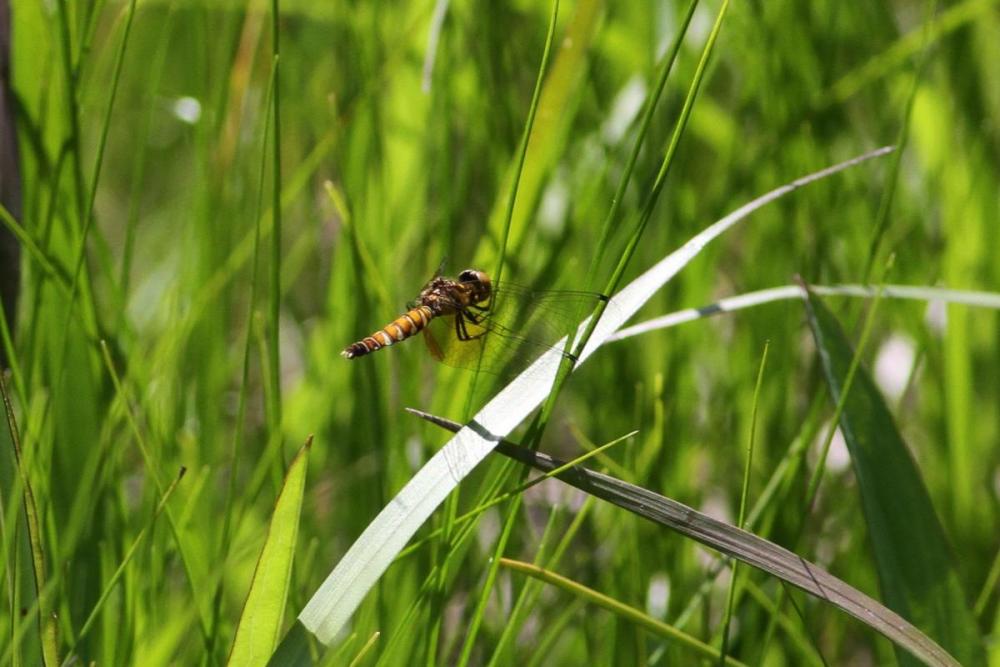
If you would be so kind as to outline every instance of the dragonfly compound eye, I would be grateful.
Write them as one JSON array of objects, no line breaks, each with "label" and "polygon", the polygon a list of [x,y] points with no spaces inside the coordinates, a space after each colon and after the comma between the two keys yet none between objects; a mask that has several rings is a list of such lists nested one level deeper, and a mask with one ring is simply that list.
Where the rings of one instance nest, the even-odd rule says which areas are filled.
[{"label": "dragonfly compound eye", "polygon": [[472,269],[468,269],[461,272],[458,277],[459,283],[469,287],[472,303],[478,304],[490,298],[492,289],[490,278],[485,272]]}]

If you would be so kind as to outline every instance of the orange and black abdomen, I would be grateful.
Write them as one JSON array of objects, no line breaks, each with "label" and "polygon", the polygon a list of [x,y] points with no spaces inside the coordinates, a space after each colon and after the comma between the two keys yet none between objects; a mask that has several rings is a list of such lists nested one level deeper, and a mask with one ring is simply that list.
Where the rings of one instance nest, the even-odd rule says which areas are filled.
[{"label": "orange and black abdomen", "polygon": [[354,343],[343,350],[342,355],[348,359],[365,355],[404,340],[414,335],[426,327],[435,314],[428,305],[420,305],[410,310],[382,329],[359,341]]}]

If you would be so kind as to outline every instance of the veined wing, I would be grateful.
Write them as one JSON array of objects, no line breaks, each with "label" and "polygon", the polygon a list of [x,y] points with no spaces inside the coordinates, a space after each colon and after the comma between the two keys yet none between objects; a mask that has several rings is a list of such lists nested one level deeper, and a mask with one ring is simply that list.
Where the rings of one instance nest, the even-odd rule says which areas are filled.
[{"label": "veined wing", "polygon": [[[544,353],[552,349],[567,334],[576,332],[578,324],[594,310],[598,303],[608,300],[604,295],[590,292],[550,290],[535,290],[508,283],[494,287],[491,301],[483,307],[472,307],[449,316],[435,318],[424,331],[428,346],[434,358],[448,365],[505,376],[519,372]],[[560,354],[567,355],[569,351],[560,349]]]}]

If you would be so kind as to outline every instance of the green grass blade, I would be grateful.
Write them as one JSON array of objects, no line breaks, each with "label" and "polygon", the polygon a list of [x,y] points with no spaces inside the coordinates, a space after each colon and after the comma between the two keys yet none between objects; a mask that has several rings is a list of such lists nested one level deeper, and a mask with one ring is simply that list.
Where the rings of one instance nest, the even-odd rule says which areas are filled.
[{"label": "green grass blade", "polygon": [[[605,295],[615,292],[636,250],[656,207],[688,122],[729,5],[728,0],[724,0],[719,10],[711,31],[702,50],[698,64],[655,180],[647,196],[642,210],[630,234],[625,247],[604,289]],[[607,300],[598,303],[591,316],[573,339],[573,355],[564,359],[549,394],[541,410],[535,437],[539,439],[550,418],[561,390],[577,358],[582,359],[607,307]],[[669,63],[677,52],[673,52],[668,58]],[[615,207],[614,203],[611,210],[613,215]],[[684,29],[689,25],[685,22]]]},{"label": "green grass blade", "polygon": [[[550,127],[534,136],[533,130],[543,89],[554,37],[559,8],[559,0],[553,0],[548,32],[528,112],[506,201],[506,207],[502,223],[495,268],[492,275],[494,280],[498,281],[502,280],[505,259],[520,188],[524,175],[529,146],[533,136],[537,145],[547,139],[551,141],[552,132]],[[540,186],[541,174],[533,176],[529,184],[535,191]],[[530,162],[533,172],[538,170],[534,166],[546,163],[550,160],[534,159]],[[533,192],[529,192],[527,197],[530,202],[537,196]],[[559,83],[561,79],[553,77],[555,83]],[[546,92],[551,93],[551,88],[545,87]],[[522,215],[522,219],[528,216]]]},{"label": "green grass blade", "polygon": [[966,0],[949,6],[928,24],[914,29],[898,39],[886,50],[876,55],[859,67],[848,72],[832,85],[829,90],[829,97],[822,100],[823,105],[846,101],[861,90],[898,69],[928,46],[937,42],[953,32],[995,10],[996,0]]},{"label": "green grass blade", "polygon": [[604,256],[622,204],[642,147],[647,137],[653,117],[667,81],[698,5],[698,0],[691,0],[678,26],[676,34],[660,65],[659,75],[651,92],[647,97],[639,129],[626,165],[620,178],[596,245],[595,255],[588,273],[586,288],[592,289],[600,261]]},{"label": "green grass blade", "polygon": [[[889,606],[934,637],[965,665],[986,664],[975,622],[953,564],[948,542],[918,468],[905,444],[881,395],[863,368],[858,367],[840,418],[840,427],[850,451],[883,594]],[[840,401],[845,377],[854,354],[838,322],[820,301],[810,295],[805,301],[809,320],[833,401]]]},{"label": "green grass blade", "polygon": [[26,474],[19,432],[12,403],[1,370],[0,372],[0,392],[4,406],[8,432],[14,455],[14,459],[20,476],[24,515],[26,520],[27,538],[30,544],[32,575],[36,602],[22,601],[22,607],[26,608],[34,606],[36,610],[42,659],[45,665],[52,667],[59,664],[56,620],[52,607],[51,594],[47,589],[46,559],[43,544],[43,538],[38,507],[35,500],[35,496]]},{"label": "green grass blade", "polygon": [[128,550],[125,556],[108,581],[97,603],[84,623],[69,649],[67,657],[63,664],[66,665],[73,655],[74,648],[87,633],[97,618],[99,613],[124,575],[125,570],[135,555],[139,547],[146,537],[156,520],[162,512],[177,486],[186,473],[186,469],[181,468],[177,476],[165,491],[148,523],[140,532]]},{"label": "green grass blade", "polygon": [[[608,342],[614,342],[699,319],[725,313],[732,312],[782,300],[806,298],[806,291],[801,285],[787,285],[725,298],[704,306],[680,310],[621,329],[608,338]],[[882,288],[883,298],[963,304],[986,309],[1000,310],[1000,293],[902,285],[887,285]],[[811,285],[809,290],[818,295],[843,296],[862,298],[875,298],[880,290],[866,285],[835,285],[829,286]]]},{"label": "green grass blade", "polygon": [[271,667],[310,667],[315,664],[310,651],[309,642],[310,632],[297,620],[285,635],[267,664]]},{"label": "green grass blade", "polygon": [[[268,416],[273,433],[281,434],[282,421],[280,367],[280,343],[279,338],[281,302],[282,232],[282,217],[281,198],[282,188],[281,150],[282,146],[280,64],[280,29],[279,0],[271,0],[271,40],[273,71],[273,89],[271,113],[271,128],[273,132],[272,173],[272,198],[271,211],[272,219],[269,308],[268,313],[268,371],[271,389],[267,397]],[[259,234],[254,246],[259,243]]]},{"label": "green grass blade", "polygon": [[291,462],[281,491],[278,497],[266,537],[237,629],[228,664],[236,666],[251,665],[265,665],[275,651],[282,627],[282,619],[289,594],[292,565],[294,559],[300,516],[304,494],[310,438]]},{"label": "green grass blade", "polygon": [[[684,134],[700,89],[729,5],[727,0],[721,5],[710,33],[701,54],[695,73],[688,90],[679,116],[656,178],[646,199],[645,204],[616,267],[605,289],[605,294],[615,291],[642,238],[644,232],[652,216],[673,164],[681,139]],[[586,343],[588,336],[584,336],[582,343]]]},{"label": "green grass blade", "polygon": [[727,657],[723,660],[720,653],[704,642],[650,616],[637,609],[555,573],[532,564],[520,562],[505,558],[500,562],[504,567],[527,575],[554,586],[622,617],[650,632],[675,642],[704,658],[708,658],[735,667],[744,666],[743,662]]},{"label": "green grass blade", "polygon": [[[765,342],[754,391],[746,459],[744,463],[744,472],[741,492],[738,518],[736,524],[741,529],[747,527],[745,523],[757,424],[757,415],[769,347],[769,343]],[[735,604],[738,580],[737,575],[738,570],[737,563],[733,562],[732,573],[723,624],[721,656],[728,655],[729,631]]]}]

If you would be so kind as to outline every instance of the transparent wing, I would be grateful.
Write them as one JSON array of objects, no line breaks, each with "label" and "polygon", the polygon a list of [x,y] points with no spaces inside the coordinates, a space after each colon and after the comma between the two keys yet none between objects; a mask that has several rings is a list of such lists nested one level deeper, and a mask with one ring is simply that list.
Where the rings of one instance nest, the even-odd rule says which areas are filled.
[{"label": "transparent wing", "polygon": [[512,284],[494,286],[492,301],[479,307],[472,307],[451,316],[435,318],[424,331],[428,347],[435,358],[448,365],[504,376],[516,374],[544,353],[553,348],[563,336],[576,331],[577,326],[605,297],[597,293],[553,290],[535,290]]}]

